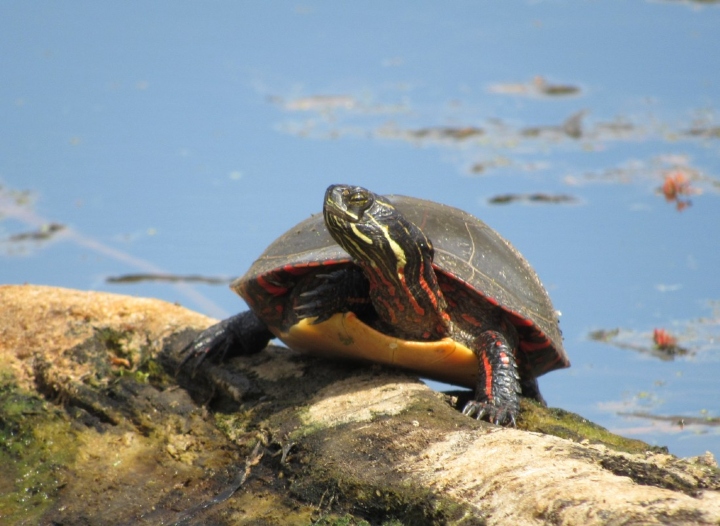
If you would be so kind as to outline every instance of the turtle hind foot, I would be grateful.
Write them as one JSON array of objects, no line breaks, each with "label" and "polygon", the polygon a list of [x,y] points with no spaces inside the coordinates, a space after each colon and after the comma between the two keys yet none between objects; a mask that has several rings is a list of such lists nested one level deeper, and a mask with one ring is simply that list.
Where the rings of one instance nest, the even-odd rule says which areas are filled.
[{"label": "turtle hind foot", "polygon": [[234,356],[254,354],[262,350],[273,336],[265,324],[251,311],[246,311],[216,323],[203,331],[187,346],[180,352],[184,357],[178,368],[181,369],[191,364],[193,372],[206,360],[217,363]]},{"label": "turtle hind foot", "polygon": [[519,412],[519,407],[510,403],[497,406],[487,401],[482,401],[472,400],[467,402],[462,411],[463,414],[473,418],[486,420],[497,425],[517,427],[516,423]]}]

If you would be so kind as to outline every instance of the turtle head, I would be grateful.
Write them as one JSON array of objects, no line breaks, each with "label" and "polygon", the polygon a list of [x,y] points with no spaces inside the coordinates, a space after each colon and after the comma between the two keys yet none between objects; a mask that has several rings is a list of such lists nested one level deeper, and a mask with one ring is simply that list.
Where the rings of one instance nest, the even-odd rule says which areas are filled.
[{"label": "turtle head", "polygon": [[331,185],[326,191],[323,210],[326,225],[333,239],[350,254],[356,264],[362,268],[370,283],[370,295],[376,310],[385,321],[409,336],[428,338],[442,336],[448,318],[444,311],[445,304],[432,265],[434,253],[432,242],[416,225],[404,217],[388,199],[359,186],[341,185]]},{"label": "turtle head", "polygon": [[394,270],[398,267],[404,267],[409,259],[421,258],[431,264],[434,253],[432,243],[418,227],[408,220],[386,199],[362,187],[346,185],[331,185],[326,192],[323,210],[326,225],[333,239],[340,245],[360,264],[373,264],[379,266],[383,263],[390,264]]}]

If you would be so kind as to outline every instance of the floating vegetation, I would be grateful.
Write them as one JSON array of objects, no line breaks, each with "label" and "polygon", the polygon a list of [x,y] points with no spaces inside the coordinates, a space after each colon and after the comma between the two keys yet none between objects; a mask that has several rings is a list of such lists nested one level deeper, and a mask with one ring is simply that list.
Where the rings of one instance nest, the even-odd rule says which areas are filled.
[{"label": "floating vegetation", "polygon": [[345,95],[318,95],[291,99],[284,99],[280,97],[269,97],[270,101],[289,111],[307,111],[326,112],[341,109],[348,110],[358,107],[358,102],[354,97]]},{"label": "floating vegetation", "polygon": [[712,126],[710,127],[701,127],[691,128],[687,133],[688,135],[696,137],[716,138],[720,138],[720,126]]},{"label": "floating vegetation", "polygon": [[34,230],[13,235],[8,238],[8,241],[12,242],[35,241],[41,241],[48,240],[54,236],[57,233],[65,229],[67,227],[58,223],[52,222],[42,226],[39,228]]},{"label": "floating vegetation", "polygon": [[682,356],[692,356],[702,353],[720,352],[720,301],[712,300],[706,304],[712,311],[710,316],[705,316],[695,319],[678,321],[673,324],[673,331],[660,327],[654,328],[652,332],[639,331],[620,328],[595,330],[588,334],[589,339],[611,345],[618,348],[630,350],[669,361]]},{"label": "floating vegetation", "polygon": [[539,203],[548,204],[559,204],[576,203],[577,199],[571,195],[563,194],[532,193],[518,194],[514,194],[504,194],[493,197],[487,201],[491,204],[508,204],[517,202],[526,203],[531,203],[535,204]]},{"label": "floating vegetation", "polygon": [[123,284],[136,283],[148,281],[155,282],[186,283],[200,283],[212,285],[224,285],[232,282],[234,278],[224,278],[195,275],[153,274],[155,273],[138,273],[136,274],[128,274],[106,278],[106,282],[114,284]]},{"label": "floating vegetation", "polygon": [[520,133],[523,137],[530,138],[535,138],[547,135],[563,135],[574,139],[578,139],[583,136],[583,119],[587,113],[585,109],[573,114],[569,117],[559,126],[545,126],[529,127],[521,129]]},{"label": "floating vegetation", "polygon": [[433,139],[435,140],[450,139],[462,141],[469,138],[474,137],[481,136],[485,133],[483,129],[472,126],[467,126],[463,127],[434,127],[407,131],[407,134],[411,137],[419,139]]},{"label": "floating vegetation", "polygon": [[492,93],[505,95],[528,96],[543,96],[554,97],[573,96],[581,93],[581,89],[576,86],[568,84],[559,84],[548,82],[543,76],[537,76],[527,83],[502,83],[489,86],[488,91]]},{"label": "floating vegetation", "polygon": [[[609,330],[603,329],[592,331],[588,334],[589,339],[600,342],[609,344],[621,349],[630,350],[659,358],[665,361],[672,361],[675,357],[691,354],[688,349],[677,344],[677,339],[673,337],[669,337],[668,333],[662,329],[656,329],[650,337],[645,333],[639,333],[631,330],[616,328]],[[656,339],[660,334],[659,338],[660,344],[656,343]]]},{"label": "floating vegetation", "polygon": [[635,411],[631,412],[619,412],[618,414],[622,416],[626,416],[649,419],[654,421],[667,422],[674,424],[682,428],[692,425],[713,426],[720,426],[720,417],[702,416],[697,417],[693,416],[679,415],[657,415],[642,411]]}]

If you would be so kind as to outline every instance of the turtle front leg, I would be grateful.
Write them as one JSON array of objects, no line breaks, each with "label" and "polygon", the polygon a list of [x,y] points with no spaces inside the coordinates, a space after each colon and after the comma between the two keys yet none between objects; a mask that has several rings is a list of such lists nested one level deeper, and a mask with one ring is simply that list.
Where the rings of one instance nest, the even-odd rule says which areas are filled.
[{"label": "turtle front leg", "polygon": [[246,311],[225,319],[203,331],[182,351],[185,355],[180,368],[193,361],[193,369],[197,368],[204,360],[208,359],[214,362],[220,362],[232,356],[247,355],[257,353],[267,346],[269,340],[275,338],[264,322],[260,320],[254,312]]},{"label": "turtle front leg", "polygon": [[495,330],[488,330],[480,334],[474,342],[474,349],[479,361],[479,367],[477,384],[475,392],[475,399],[467,403],[463,409],[463,414],[479,419],[484,418],[495,424],[515,426],[519,411],[519,397],[521,388],[518,371],[513,349],[505,335]]},{"label": "turtle front leg", "polygon": [[312,323],[316,324],[325,321],[337,313],[352,311],[359,315],[371,307],[368,282],[361,269],[354,264],[340,269],[329,271],[320,271],[293,290],[294,298],[294,312],[298,319],[315,318]]}]

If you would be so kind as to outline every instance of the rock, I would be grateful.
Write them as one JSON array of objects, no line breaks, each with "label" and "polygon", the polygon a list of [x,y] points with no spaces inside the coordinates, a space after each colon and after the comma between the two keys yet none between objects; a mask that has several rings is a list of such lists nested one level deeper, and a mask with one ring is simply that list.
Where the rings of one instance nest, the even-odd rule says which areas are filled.
[{"label": "rock", "polygon": [[618,437],[576,415],[524,401],[518,429],[500,428],[464,417],[447,402],[456,399],[433,392],[412,376],[375,366],[321,360],[271,346],[257,355],[234,359],[226,366],[204,365],[195,372],[177,370],[183,347],[212,320],[167,302],[108,294],[25,285],[0,287],[0,521],[4,524],[565,524],[718,524],[720,520],[720,472],[711,454],[683,460],[638,441]]}]

